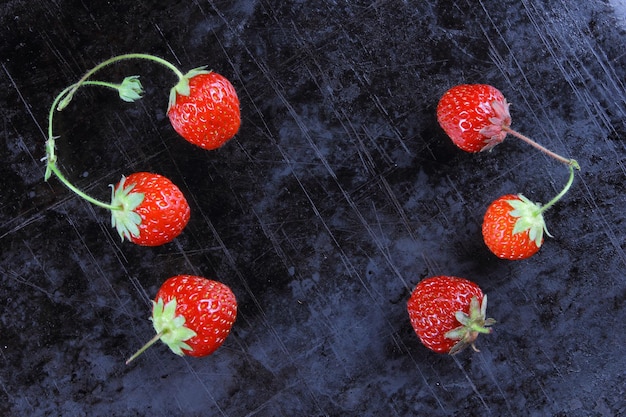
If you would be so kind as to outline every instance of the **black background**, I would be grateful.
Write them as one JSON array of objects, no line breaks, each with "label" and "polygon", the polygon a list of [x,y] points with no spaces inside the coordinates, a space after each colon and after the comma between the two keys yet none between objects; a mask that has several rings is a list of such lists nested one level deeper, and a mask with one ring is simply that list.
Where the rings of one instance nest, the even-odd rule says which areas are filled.
[{"label": "black background", "polygon": [[[626,414],[624,341],[626,314],[624,181],[625,41],[623,14],[604,1],[527,0],[483,1],[308,1],[240,0],[155,1],[15,0],[0,5],[1,190],[0,221],[0,414],[10,416],[505,416],[612,416]],[[87,86],[55,120],[60,167],[75,184],[99,199],[109,200],[108,185],[135,171],[154,171],[170,177],[187,195],[193,215],[184,233],[171,244],[152,249],[118,241],[107,212],[76,197],[54,178],[43,183],[48,108],[56,94],[102,60],[130,51],[159,55],[185,71],[205,64],[231,79],[241,99],[242,127],[236,138],[217,151],[204,151],[176,136],[165,114],[168,92],[176,79],[166,68],[146,61],[119,62],[97,78],[117,82],[128,75],[140,75],[147,92],[141,102],[122,103],[113,92]],[[487,205],[503,193],[521,193],[544,204],[565,185],[567,169],[512,137],[489,153],[469,154],[457,149],[436,124],[435,107],[444,90],[463,82],[493,84],[512,102],[513,127],[560,154],[577,159],[582,167],[569,194],[545,215],[552,237],[532,259],[512,263],[491,256],[481,240],[480,224]],[[189,272],[226,282],[238,296],[239,316],[227,341],[213,356],[199,359],[177,357],[160,343],[128,367],[123,361],[153,335],[149,302],[167,276]],[[411,329],[405,307],[411,288],[422,278],[436,274],[460,275],[477,282],[490,297],[489,315],[499,320],[493,334],[479,338],[480,353],[466,351],[452,358],[425,350]]]}]

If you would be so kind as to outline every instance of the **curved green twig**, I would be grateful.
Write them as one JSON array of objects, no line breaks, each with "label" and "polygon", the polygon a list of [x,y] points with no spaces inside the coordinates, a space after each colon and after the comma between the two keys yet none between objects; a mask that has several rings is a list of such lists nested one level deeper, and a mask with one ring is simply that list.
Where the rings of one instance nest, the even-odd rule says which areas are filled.
[{"label": "curved green twig", "polygon": [[179,80],[184,78],[184,74],[175,66],[166,60],[162,58],[153,55],[140,53],[132,53],[115,56],[99,64],[84,74],[82,78],[75,84],[73,86],[64,98],[58,104],[57,110],[63,110],[68,105],[77,89],[82,85],[94,74],[101,69],[109,65],[119,61],[131,59],[140,59],[149,60],[160,64],[168,68],[174,72],[179,79]]},{"label": "curved green twig", "polygon": [[[47,181],[53,173],[67,188],[68,188],[82,198],[100,207],[111,210],[118,210],[122,207],[117,207],[94,198],[88,195],[72,184],[59,169],[57,165],[57,158],[55,150],[55,141],[58,137],[53,135],[53,125],[54,115],[58,103],[78,84],[72,84],[57,95],[50,108],[48,116],[48,138],[46,142],[46,157],[44,158],[47,162],[44,180]],[[114,84],[97,81],[84,81],[83,85],[103,86],[116,89]]]},{"label": "curved green twig", "polygon": [[574,169],[581,169],[577,165],[569,164],[568,166],[570,174],[569,178],[564,188],[551,200],[546,204],[542,206],[540,212],[543,213],[551,207],[556,203],[568,192],[571,187],[573,183],[575,174],[574,173]]}]

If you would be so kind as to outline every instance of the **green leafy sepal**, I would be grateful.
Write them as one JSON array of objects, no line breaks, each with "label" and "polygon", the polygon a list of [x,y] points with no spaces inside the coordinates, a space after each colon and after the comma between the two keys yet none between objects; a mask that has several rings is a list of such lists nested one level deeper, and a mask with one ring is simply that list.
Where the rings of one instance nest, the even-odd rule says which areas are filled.
[{"label": "green leafy sepal", "polygon": [[485,294],[480,303],[476,296],[471,298],[470,305],[469,314],[459,311],[455,312],[455,317],[461,326],[447,332],[444,337],[459,341],[450,349],[449,354],[453,355],[461,351],[468,346],[472,346],[475,351],[479,350],[473,345],[479,334],[483,333],[486,334],[491,333],[492,329],[488,327],[496,323],[493,318],[486,318],[487,297]]},{"label": "green leafy sepal", "polygon": [[160,340],[166,344],[176,355],[183,356],[184,353],[182,349],[189,350],[193,349],[185,342],[191,338],[196,336],[196,332],[186,327],[185,326],[185,317],[181,315],[176,316],[176,297],[165,304],[162,298],[159,298],[157,302],[153,302],[153,314],[151,318],[155,331],[161,335]]},{"label": "green leafy sepal", "polygon": [[144,193],[132,192],[136,184],[126,185],[125,182],[127,177],[123,176],[118,186],[111,185],[112,191],[111,204],[115,209],[111,210],[111,219],[112,225],[117,231],[122,241],[126,239],[130,240],[131,236],[139,236],[139,226],[143,218],[134,210],[144,201]]},{"label": "green leafy sepal", "polygon": [[534,203],[521,194],[518,194],[519,201],[518,199],[506,200],[513,209],[509,214],[510,216],[518,218],[514,226],[513,234],[516,234],[528,231],[530,240],[535,242],[536,246],[540,247],[543,241],[543,237],[544,231],[547,236],[553,237],[548,231],[542,213],[540,205]]},{"label": "green leafy sepal", "polygon": [[52,173],[52,166],[55,166],[57,159],[55,152],[55,142],[60,136],[51,136],[46,142],[45,147],[46,145],[46,156],[42,158],[42,161],[47,160],[45,175],[44,173],[44,181],[47,181],[51,177]]},{"label": "green leafy sepal", "polygon": [[176,102],[177,93],[184,96],[189,96],[190,92],[189,81],[192,78],[197,75],[203,74],[207,74],[213,72],[210,70],[206,70],[206,66],[193,69],[186,73],[179,81],[170,91],[168,107],[168,113],[171,108]]},{"label": "green leafy sepal", "polygon": [[121,99],[127,102],[133,102],[139,99],[141,99],[144,92],[143,87],[139,79],[139,76],[130,76],[125,78],[118,88],[119,95]]}]

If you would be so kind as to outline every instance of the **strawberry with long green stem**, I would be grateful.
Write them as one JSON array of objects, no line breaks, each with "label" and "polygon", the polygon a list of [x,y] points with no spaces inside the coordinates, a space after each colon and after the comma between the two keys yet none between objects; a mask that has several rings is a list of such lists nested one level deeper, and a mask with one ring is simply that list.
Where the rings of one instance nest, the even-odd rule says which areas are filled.
[{"label": "strawberry with long green stem", "polygon": [[[232,138],[238,132],[240,125],[240,103],[236,92],[230,81],[220,74],[208,70],[204,67],[195,68],[185,74],[167,60],[153,55],[138,53],[132,53],[113,57],[99,64],[85,74],[68,92],[58,105],[58,110],[62,110],[68,105],[77,89],[89,81],[94,74],[103,68],[123,60],[148,60],[164,66],[171,70],[178,77],[178,82],[170,90],[167,112],[171,123],[176,132],[191,143],[208,150],[219,148]],[[120,88],[120,97],[122,92]]]},{"label": "strawberry with long green stem", "polygon": [[551,237],[544,220],[543,214],[557,203],[571,188],[574,178],[574,166],[569,165],[570,176],[565,186],[551,201],[544,205],[534,203],[521,194],[516,195],[508,194],[500,197],[491,203],[486,212],[483,220],[482,229],[483,239],[489,250],[499,258],[513,260],[527,259],[539,251],[544,239],[544,233]]},{"label": "strawberry with long green stem", "polygon": [[[75,83],[63,90],[53,101],[48,118],[48,139],[46,145],[47,163],[45,181],[53,174],[66,186],[78,196],[95,205],[110,211],[112,224],[122,240],[126,239],[143,246],[157,246],[170,242],[182,233],[190,217],[190,209],[188,203],[179,188],[168,179],[158,174],[144,172],[136,173],[122,179],[113,189],[110,203],[103,202],[85,193],[69,181],[58,167],[55,146],[56,137],[53,132],[53,122],[55,110],[61,101],[77,87]],[[136,78],[130,77],[118,85],[97,81],[85,81],[82,85],[107,87],[117,89],[124,100],[133,101],[140,97],[142,92],[141,86]]]},{"label": "strawberry with long green stem", "polygon": [[488,151],[497,145],[503,142],[508,133],[514,136],[562,163],[580,169],[577,160],[569,159],[557,154],[511,128],[511,116],[509,110],[509,104],[503,94],[495,87],[485,84],[460,84],[452,87],[443,94],[437,106],[437,118],[440,125],[456,146],[467,152],[477,152]]},{"label": "strawberry with long green stem", "polygon": [[111,203],[103,202],[87,194],[71,183],[59,169],[56,163],[57,158],[54,149],[54,137],[51,133],[52,129],[52,118],[50,118],[50,138],[47,144],[47,157],[46,180],[53,174],[72,191],[82,198],[95,205],[110,211],[112,225],[117,231],[122,240],[126,239],[143,246],[157,246],[170,242],[182,233],[190,218],[190,208],[186,199],[178,187],[165,177],[158,174],[143,172],[135,173],[127,177],[123,177],[117,185],[112,187]]}]

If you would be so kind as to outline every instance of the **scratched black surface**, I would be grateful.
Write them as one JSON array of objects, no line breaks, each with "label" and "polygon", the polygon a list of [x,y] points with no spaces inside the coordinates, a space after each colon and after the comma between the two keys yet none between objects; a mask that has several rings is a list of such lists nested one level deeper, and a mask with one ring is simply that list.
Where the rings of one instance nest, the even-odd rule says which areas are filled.
[{"label": "scratched black surface", "polygon": [[[623,2],[555,0],[458,1],[114,1],[62,0],[39,2],[16,0],[1,3],[0,77],[2,117],[0,236],[0,414],[10,416],[504,416],[613,416],[626,414],[624,340],[626,316],[624,158],[626,57]],[[75,197],[55,179],[43,183],[47,112],[54,95],[111,55],[142,51],[166,58],[185,71],[205,64],[232,79],[242,101],[243,126],[237,137],[218,151],[206,153],[175,135],[165,115],[167,92],[176,78],[161,66],[139,61],[120,63],[100,74],[109,81],[139,74],[148,91],[140,103],[124,104],[107,91],[86,87],[55,121],[61,167],[76,184],[98,198],[108,200],[109,184],[132,172],[145,169],[169,176],[188,195],[193,217],[180,239],[161,248],[145,248],[118,242],[105,211]],[[564,167],[511,138],[488,154],[468,155],[454,147],[439,128],[433,110],[445,89],[462,82],[493,83],[512,101],[513,126],[555,151],[577,159],[582,167],[569,194],[545,216],[552,235],[536,257],[520,262],[500,261],[488,253],[480,237],[480,220],[489,202],[505,192],[521,193],[544,203],[561,189],[568,175]],[[160,344],[128,367],[123,361],[152,335],[149,302],[164,279],[177,273],[196,273],[230,284],[239,299],[239,318],[223,347],[207,359],[179,358]],[[448,273],[473,279],[490,297],[490,315],[499,320],[494,333],[479,340],[480,353],[465,352],[455,357],[435,355],[419,344],[404,309],[411,289],[423,276]]]}]

